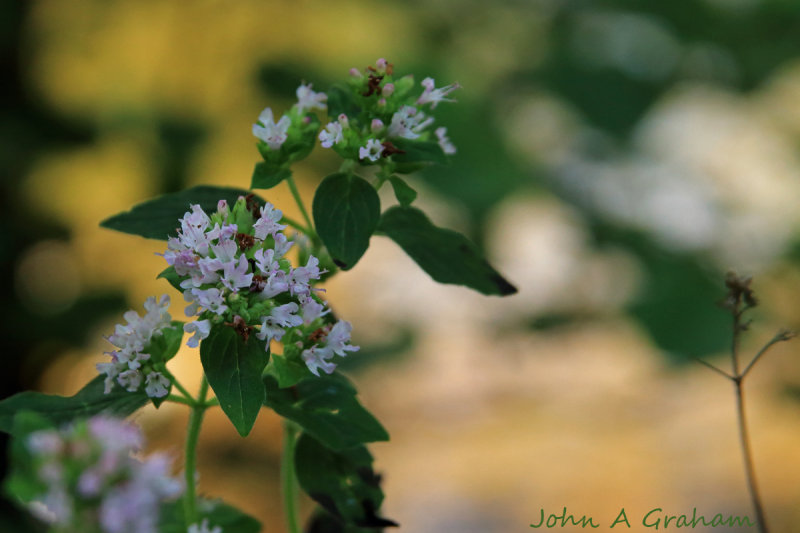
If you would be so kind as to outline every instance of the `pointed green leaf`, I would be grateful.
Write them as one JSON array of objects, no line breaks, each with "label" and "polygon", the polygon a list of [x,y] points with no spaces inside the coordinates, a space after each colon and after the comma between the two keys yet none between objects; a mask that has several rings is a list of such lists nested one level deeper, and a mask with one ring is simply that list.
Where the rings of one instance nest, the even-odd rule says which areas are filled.
[{"label": "pointed green leaf", "polygon": [[269,189],[276,186],[281,182],[291,176],[291,171],[286,167],[272,165],[266,162],[258,162],[255,166],[251,182],[251,189]]},{"label": "pointed green leaf", "polygon": [[398,149],[405,153],[392,154],[392,160],[399,163],[410,163],[429,162],[443,164],[447,164],[448,160],[446,155],[437,142],[412,140],[403,138],[394,138],[391,143]]},{"label": "pointed green leaf", "polygon": [[60,425],[77,418],[89,417],[101,412],[120,417],[126,417],[145,405],[149,400],[144,391],[132,392],[116,387],[108,394],[104,394],[104,376],[97,376],[76,394],[70,397],[51,395],[30,391],[20,393],[0,401],[0,431],[12,434],[14,415],[21,410],[31,411],[49,420],[55,425]]},{"label": "pointed green leaf", "polygon": [[27,444],[29,435],[37,431],[54,429],[54,425],[50,420],[35,412],[23,410],[13,416],[11,433],[15,436],[11,441],[10,447],[11,455],[11,468],[9,474],[4,481],[3,486],[5,493],[22,502],[29,502],[48,491],[47,484],[40,480],[36,472],[37,466]]},{"label": "pointed green leaf", "polygon": [[398,244],[417,264],[435,280],[441,283],[464,285],[484,294],[491,295],[508,295],[516,293],[516,289],[488,263],[474,245],[460,233],[433,225],[423,212],[415,208],[396,206],[383,213],[380,223],[379,229]]},{"label": "pointed green leaf", "polygon": [[214,391],[221,407],[241,436],[247,436],[252,428],[265,398],[265,392],[262,373],[269,360],[269,354],[265,349],[265,344],[253,335],[246,341],[229,326],[219,325],[212,328],[208,337],[201,342],[200,347],[201,361],[210,386]]},{"label": "pointed green leaf", "polygon": [[361,178],[349,173],[338,173],[329,176],[324,179],[317,190],[312,204],[314,221],[318,234],[326,246],[335,263],[345,270],[352,268],[368,248],[370,238],[377,226],[380,216],[380,201],[376,191],[370,184]]},{"label": "pointed green leaf", "polygon": [[265,370],[265,374],[273,376],[277,381],[279,387],[284,388],[294,386],[300,381],[311,376],[307,366],[298,360],[292,359],[288,359],[282,355],[272,354],[270,361]]},{"label": "pointed green leaf", "polygon": [[[154,336],[146,348],[146,353],[149,353],[152,361],[164,364],[175,356],[180,348],[184,333],[183,328],[183,322],[179,321],[172,321],[172,327],[166,328],[162,330],[161,335]],[[157,409],[167,399],[167,395],[159,398],[154,397],[150,398]],[[172,389],[172,383],[168,389],[168,394]]]},{"label": "pointed green leaf", "polygon": [[165,363],[173,358],[177,353],[181,345],[184,333],[183,326],[184,322],[172,320],[171,327],[163,329],[160,335],[153,336],[147,347],[147,353],[151,355],[151,360]]},{"label": "pointed green leaf", "polygon": [[389,440],[389,435],[379,422],[360,404],[356,397],[357,391],[345,377],[339,374],[318,376],[310,376],[298,382],[296,386],[280,389],[277,379],[270,375],[265,376],[264,382],[267,390],[265,404],[282,416],[296,423],[329,448],[338,450],[348,448],[362,443]]},{"label": "pointed green leaf", "polygon": [[171,286],[180,292],[183,292],[184,289],[180,287],[181,277],[177,273],[174,268],[174,266],[169,266],[158,275],[156,279],[162,278],[166,280]]},{"label": "pointed green leaf", "polygon": [[[166,240],[169,235],[174,235],[179,225],[179,221],[193,204],[199,204],[207,214],[216,211],[219,200],[224,199],[228,201],[229,205],[233,205],[239,196],[246,196],[250,192],[243,189],[213,186],[197,186],[180,192],[163,195],[136,205],[130,210],[110,217],[101,222],[99,226],[118,231],[142,236],[148,238]],[[263,199],[255,197],[261,206],[265,203]]]},{"label": "pointed green leaf", "polygon": [[372,466],[373,458],[364,445],[338,451],[328,449],[308,434],[304,433],[298,439],[295,450],[295,467],[298,481],[303,490],[326,510],[347,524],[362,527],[380,528],[398,525],[394,522],[377,515],[384,497],[380,485],[380,476],[373,471]]},{"label": "pointed green leaf", "polygon": [[403,180],[396,176],[392,176],[389,180],[393,188],[396,197],[401,206],[408,206],[417,198],[417,192],[412,188]]}]

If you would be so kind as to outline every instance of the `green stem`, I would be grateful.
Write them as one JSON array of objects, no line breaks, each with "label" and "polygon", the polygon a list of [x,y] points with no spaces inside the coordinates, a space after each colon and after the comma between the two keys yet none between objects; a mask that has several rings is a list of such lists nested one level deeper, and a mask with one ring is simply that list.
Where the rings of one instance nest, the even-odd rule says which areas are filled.
[{"label": "green stem", "polygon": [[185,449],[185,491],[183,501],[185,521],[187,526],[198,522],[196,506],[196,496],[195,475],[196,469],[197,447],[202,421],[204,413],[207,408],[206,401],[206,397],[208,390],[208,382],[204,374],[202,380],[200,390],[195,404],[192,408],[189,419]]},{"label": "green stem", "polygon": [[215,397],[210,399],[205,402],[205,405],[207,408],[219,406],[219,402],[218,398]]},{"label": "green stem", "polygon": [[[184,397],[191,402],[194,402],[194,398],[187,390],[164,365],[161,371],[173,384]],[[193,405],[190,403],[186,405]]]},{"label": "green stem", "polygon": [[313,224],[305,207],[296,185],[293,176],[289,176],[285,181],[286,181],[295,200],[307,225],[307,229],[310,230],[309,236],[313,238],[317,236],[313,229],[314,228]]},{"label": "green stem", "polygon": [[285,419],[284,424],[284,431],[283,448],[281,460],[281,481],[285,515],[287,523],[287,528],[289,533],[300,533],[297,514],[297,483],[295,475],[294,457],[297,433],[297,427],[291,422]]},{"label": "green stem", "polygon": [[166,401],[186,405],[194,408],[195,403],[194,400],[190,400],[182,396],[171,394],[166,398]]},{"label": "green stem", "polygon": [[284,215],[282,218],[283,222],[307,235],[311,236],[314,232],[299,222],[292,219]]}]

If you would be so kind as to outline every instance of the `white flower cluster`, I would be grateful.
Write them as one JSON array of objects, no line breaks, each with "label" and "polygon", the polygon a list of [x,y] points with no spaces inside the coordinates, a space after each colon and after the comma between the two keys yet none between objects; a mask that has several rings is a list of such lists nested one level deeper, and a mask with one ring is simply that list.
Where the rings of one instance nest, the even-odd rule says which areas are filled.
[{"label": "white flower cluster", "polygon": [[119,419],[99,415],[90,419],[77,422],[60,430],[42,430],[30,433],[25,446],[32,457],[37,480],[47,486],[47,491],[35,500],[31,507],[33,513],[59,531],[101,531],[105,533],[156,533],[161,502],[179,496],[183,489],[182,483],[170,477],[171,460],[163,454],[153,454],[144,461],[132,458],[130,453],[142,450],[143,438],[138,427]]},{"label": "white flower cluster", "polygon": [[[351,75],[360,80],[366,79],[368,90],[363,96],[377,95],[376,105],[377,111],[385,119],[389,118],[387,127],[381,118],[373,118],[369,125],[359,135],[363,144],[358,149],[358,159],[376,163],[384,155],[392,155],[387,150],[386,143],[398,138],[417,140],[435,120],[421,111],[421,106],[428,104],[433,111],[440,102],[455,102],[447,96],[461,86],[456,83],[437,88],[433,78],[427,77],[421,83],[424,92],[415,99],[397,93],[397,85],[388,78],[392,73],[391,65],[382,58],[376,62],[375,67],[368,67],[366,77],[356,69],[351,69]],[[343,132],[351,126],[345,115],[339,115],[336,121],[329,122],[318,136],[322,146],[327,149],[346,141]],[[445,154],[454,154],[456,149],[447,136],[445,127],[439,127],[434,132],[438,143]],[[393,113],[384,115],[382,110],[397,109]],[[392,95],[398,98],[400,103],[392,102]]]},{"label": "white flower cluster", "polygon": [[[293,120],[287,115],[282,116],[276,123],[271,108],[267,107],[261,113],[256,124],[252,126],[252,134],[265,143],[271,150],[279,150],[288,137],[288,132]],[[312,85],[301,84],[296,91],[298,101],[293,108],[298,115],[302,115],[308,110],[326,110],[327,94],[311,90]]]},{"label": "white flower cluster", "polygon": [[[293,268],[285,256],[293,244],[282,231],[286,226],[280,223],[282,212],[269,203],[261,206],[255,220],[244,198],[240,198],[232,212],[224,200],[219,202],[217,211],[210,218],[199,205],[193,205],[180,222],[181,226],[177,237],[169,239],[164,258],[183,279],[180,284],[187,302],[186,315],[197,318],[183,327],[185,331],[193,334],[186,344],[196,348],[210,333],[213,324],[226,324],[247,338],[253,330],[257,338],[265,342],[265,350],[272,340],[281,341],[288,332],[298,328],[316,331],[316,342],[305,350],[303,357],[310,370],[316,374],[318,366],[331,373],[335,365],[328,361],[335,356],[358,348],[349,344],[350,323],[340,321],[330,329],[314,327],[315,321],[331,312],[315,296],[311,282],[321,278],[318,258],[310,255],[305,266]],[[245,227],[240,227],[232,220],[246,220]]]},{"label": "white flower cluster", "polygon": [[144,304],[146,313],[143,317],[133,310],[127,311],[123,316],[128,323],[116,325],[115,332],[106,339],[118,349],[106,353],[111,356],[112,362],[96,364],[98,371],[105,374],[105,394],[110,393],[115,382],[130,392],[138,391],[144,383],[146,393],[149,397],[160,398],[168,394],[170,383],[169,379],[154,369],[150,354],[145,352],[154,337],[162,335],[163,329],[171,326],[171,317],[167,310],[171,301],[167,295],[162,295],[158,301],[153,297],[149,297]]}]

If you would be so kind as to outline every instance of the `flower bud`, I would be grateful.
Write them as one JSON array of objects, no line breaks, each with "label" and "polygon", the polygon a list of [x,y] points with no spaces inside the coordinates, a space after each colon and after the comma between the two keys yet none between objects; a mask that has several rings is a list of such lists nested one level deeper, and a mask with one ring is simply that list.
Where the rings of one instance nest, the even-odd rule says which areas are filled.
[{"label": "flower bud", "polygon": [[388,97],[392,95],[395,89],[395,87],[393,83],[388,83],[383,87],[382,91],[382,95],[386,97]]},{"label": "flower bud", "polygon": [[347,116],[343,113],[338,116],[338,121],[342,128],[349,128],[349,121]]},{"label": "flower bud", "polygon": [[377,118],[372,120],[371,125],[371,130],[373,133],[377,133],[379,131],[384,127],[384,123],[379,119],[378,120]]}]

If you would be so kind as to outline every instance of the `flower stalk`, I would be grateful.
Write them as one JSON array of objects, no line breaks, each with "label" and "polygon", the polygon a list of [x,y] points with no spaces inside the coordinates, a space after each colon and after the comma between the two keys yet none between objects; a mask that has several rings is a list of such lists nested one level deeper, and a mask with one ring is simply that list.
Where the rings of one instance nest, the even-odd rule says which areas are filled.
[{"label": "flower stalk", "polygon": [[294,462],[294,458],[297,435],[297,428],[291,421],[285,420],[283,425],[284,433],[283,446],[281,460],[281,484],[284,507],[284,510],[288,533],[301,533],[299,526],[297,512],[297,497],[298,493]]},{"label": "flower stalk", "polygon": [[198,522],[196,499],[196,481],[195,477],[197,453],[197,446],[204,413],[209,406],[206,402],[206,398],[208,391],[208,382],[204,374],[202,379],[199,394],[190,412],[185,449],[185,482],[186,486],[183,501],[185,520],[187,524],[193,524]]}]

